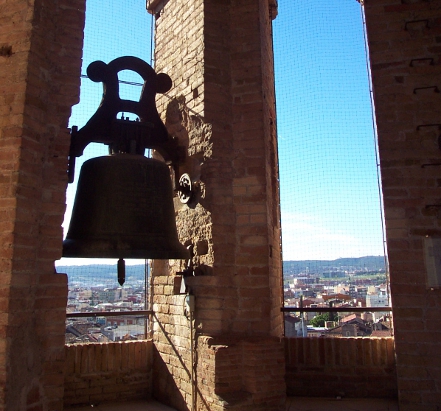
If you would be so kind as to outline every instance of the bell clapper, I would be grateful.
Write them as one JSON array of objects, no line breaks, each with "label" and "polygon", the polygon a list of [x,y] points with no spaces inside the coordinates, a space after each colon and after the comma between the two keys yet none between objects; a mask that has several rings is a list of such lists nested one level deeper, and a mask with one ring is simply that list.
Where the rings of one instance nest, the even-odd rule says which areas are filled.
[{"label": "bell clapper", "polygon": [[117,267],[117,273],[118,283],[122,286],[124,285],[125,281],[125,260],[121,258],[118,260]]}]

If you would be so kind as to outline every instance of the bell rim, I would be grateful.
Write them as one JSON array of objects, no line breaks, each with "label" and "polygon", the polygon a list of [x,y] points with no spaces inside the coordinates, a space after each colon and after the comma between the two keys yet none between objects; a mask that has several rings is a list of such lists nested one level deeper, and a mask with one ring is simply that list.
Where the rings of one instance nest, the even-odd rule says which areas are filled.
[{"label": "bell rim", "polygon": [[148,247],[142,248],[123,249],[112,241],[85,241],[83,240],[79,241],[72,239],[65,239],[63,243],[62,257],[69,258],[99,258],[148,259],[162,259],[166,260],[177,259],[190,259],[190,252],[186,247],[180,243],[170,244],[165,245],[161,248],[152,249]]}]

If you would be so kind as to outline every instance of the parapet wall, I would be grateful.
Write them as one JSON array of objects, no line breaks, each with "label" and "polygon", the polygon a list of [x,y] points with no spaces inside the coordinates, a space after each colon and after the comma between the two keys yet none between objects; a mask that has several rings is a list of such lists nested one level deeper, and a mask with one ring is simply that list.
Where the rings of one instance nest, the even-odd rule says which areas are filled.
[{"label": "parapet wall", "polygon": [[141,340],[113,343],[81,344],[69,345],[65,346],[65,381],[64,406],[85,405],[95,405],[102,402],[108,402],[151,398],[152,345],[152,341]]},{"label": "parapet wall", "polygon": [[[339,396],[354,397],[397,398],[397,385],[393,338],[284,338],[284,350],[286,369],[287,396],[335,397]],[[137,341],[110,343],[69,345],[65,347],[66,358],[65,369],[65,390],[64,403],[66,407],[72,406],[148,398],[154,397],[151,387],[152,382],[151,378],[153,351],[153,341]],[[238,391],[234,389],[235,378],[243,378],[239,386],[247,385],[246,373],[232,373],[233,366],[217,370],[215,394],[222,396]],[[225,345],[211,345],[215,342],[210,337],[203,346],[208,344],[213,356],[222,355],[222,350]],[[254,367],[248,360],[254,358],[253,347],[247,346],[248,358],[246,370],[251,371]],[[278,370],[269,363],[283,360],[271,351],[272,357],[264,358],[269,361],[268,370]],[[261,376],[262,382],[268,378],[278,381],[271,373]],[[198,389],[202,393],[210,393],[203,383]],[[196,370],[205,376],[203,368]],[[224,349],[227,355],[232,353]],[[214,356],[211,363],[214,367]],[[250,385],[249,390],[254,391]]]},{"label": "parapet wall", "polygon": [[352,397],[397,398],[397,385],[393,338],[285,338],[286,379],[287,391],[287,396],[335,397]]}]

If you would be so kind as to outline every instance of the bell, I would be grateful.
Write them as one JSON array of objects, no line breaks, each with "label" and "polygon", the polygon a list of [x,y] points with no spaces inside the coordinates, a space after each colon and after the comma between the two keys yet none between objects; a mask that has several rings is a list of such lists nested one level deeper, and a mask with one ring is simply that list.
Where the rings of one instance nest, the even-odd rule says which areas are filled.
[{"label": "bell", "polygon": [[[118,258],[118,282],[122,285],[125,280],[125,267],[124,258],[141,259],[189,259],[191,253],[179,242],[176,228],[172,189],[169,170],[166,163],[143,157],[145,149],[154,149],[177,170],[177,165],[185,158],[186,148],[179,146],[179,141],[170,136],[158,113],[155,102],[155,93],[164,93],[171,88],[172,82],[169,76],[163,73],[157,74],[149,64],[135,57],[126,56],[115,59],[108,64],[101,61],[92,62],[87,69],[88,77],[96,82],[103,82],[103,98],[96,112],[82,128],[72,127],[68,167],[69,182],[73,182],[76,157],[81,156],[86,146],[91,142],[107,144],[113,155],[90,159],[84,163],[81,171],[69,229],[63,245],[63,257],[107,258]],[[139,101],[124,100],[119,97],[118,73],[123,70],[135,71],[143,78],[144,84]],[[183,203],[191,197],[191,180],[183,179],[180,198]],[[117,119],[117,114],[125,111],[137,115],[137,120],[133,121],[126,118]]]},{"label": "bell", "polygon": [[82,167],[70,223],[67,235],[63,245],[63,256],[84,258],[153,259],[189,259],[189,252],[178,240],[173,202],[173,193],[169,170],[166,163],[139,155],[121,153],[91,159],[85,162]]}]

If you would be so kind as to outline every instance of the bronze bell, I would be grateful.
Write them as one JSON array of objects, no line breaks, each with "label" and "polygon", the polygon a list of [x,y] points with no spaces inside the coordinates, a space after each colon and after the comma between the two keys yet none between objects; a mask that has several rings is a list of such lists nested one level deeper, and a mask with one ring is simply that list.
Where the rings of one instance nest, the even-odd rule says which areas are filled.
[{"label": "bronze bell", "polygon": [[[168,164],[174,168],[174,175],[177,180],[178,165],[182,164],[186,150],[178,141],[169,135],[156,109],[155,93],[165,93],[173,86],[170,77],[163,73],[157,74],[150,65],[136,57],[126,56],[115,59],[108,64],[98,61],[91,63],[86,72],[92,81],[103,83],[103,98],[96,112],[82,128],[72,127],[68,170],[69,182],[74,182],[75,158],[82,155],[85,147],[91,142],[107,144],[111,155],[88,160],[82,166],[69,229],[63,245],[63,257],[98,258],[118,258],[118,281],[122,286],[125,277],[124,258],[139,259],[188,259],[191,253],[178,241],[173,201],[173,191]],[[119,96],[119,84],[118,73],[123,70],[131,70],[136,72],[145,80],[139,101],[122,100]],[[166,162],[144,157],[145,149],[155,149]],[[187,201],[190,195],[187,182],[179,191],[181,200]],[[118,120],[117,115],[125,111],[139,116],[135,122],[123,117]],[[175,180],[175,187],[181,185]]]},{"label": "bronze bell", "polygon": [[87,160],[82,166],[69,229],[63,245],[63,257],[99,258],[164,259],[188,259],[188,251],[178,240],[173,202],[173,193],[169,170],[166,163],[139,155],[125,154],[115,154]]}]

